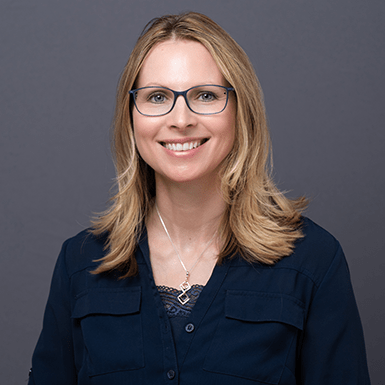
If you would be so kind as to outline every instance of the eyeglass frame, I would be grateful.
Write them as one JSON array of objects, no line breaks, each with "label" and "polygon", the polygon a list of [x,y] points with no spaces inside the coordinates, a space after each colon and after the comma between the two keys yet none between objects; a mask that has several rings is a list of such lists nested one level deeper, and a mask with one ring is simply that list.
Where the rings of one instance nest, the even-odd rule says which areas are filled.
[{"label": "eyeglass frame", "polygon": [[[234,91],[235,93],[235,88],[220,85],[212,84],[206,84],[194,86],[184,91],[175,91],[167,87],[153,86],[142,87],[137,89],[130,90],[128,93],[131,95],[136,109],[141,115],[151,117],[155,117],[162,116],[166,115],[172,111],[174,107],[179,96],[183,96],[186,104],[190,111],[196,114],[201,115],[215,115],[220,113],[224,111],[227,106],[229,97],[229,92]],[[191,90],[195,88],[202,87],[206,86],[214,86],[223,88],[227,90],[226,97],[226,101],[224,107],[220,111],[212,113],[200,113],[193,110],[189,104],[187,97],[187,93]],[[147,88],[164,89],[168,90],[173,93],[174,97],[173,103],[171,107],[167,112],[160,114],[155,115],[145,114],[140,111],[136,103],[136,99],[134,93],[142,89],[149,89]]]}]

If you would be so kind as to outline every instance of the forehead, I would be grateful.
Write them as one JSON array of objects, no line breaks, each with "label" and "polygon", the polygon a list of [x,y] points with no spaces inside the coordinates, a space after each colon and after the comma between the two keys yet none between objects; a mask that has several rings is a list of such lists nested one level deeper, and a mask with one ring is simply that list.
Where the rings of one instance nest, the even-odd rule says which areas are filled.
[{"label": "forehead", "polygon": [[183,90],[195,85],[206,84],[214,84],[225,85],[225,80],[209,51],[199,42],[188,40],[169,40],[158,44],[152,48],[144,61],[136,83],[138,88],[153,85],[165,86],[177,90]]}]

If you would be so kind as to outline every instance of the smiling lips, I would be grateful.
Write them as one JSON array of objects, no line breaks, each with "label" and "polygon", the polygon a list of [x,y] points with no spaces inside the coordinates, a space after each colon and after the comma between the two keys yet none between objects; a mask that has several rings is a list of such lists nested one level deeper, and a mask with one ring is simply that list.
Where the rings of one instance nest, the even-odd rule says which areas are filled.
[{"label": "smiling lips", "polygon": [[195,140],[188,142],[181,143],[177,142],[160,142],[161,145],[167,149],[173,151],[178,151],[178,152],[191,150],[197,148],[209,140],[207,139],[202,139],[200,140]]}]

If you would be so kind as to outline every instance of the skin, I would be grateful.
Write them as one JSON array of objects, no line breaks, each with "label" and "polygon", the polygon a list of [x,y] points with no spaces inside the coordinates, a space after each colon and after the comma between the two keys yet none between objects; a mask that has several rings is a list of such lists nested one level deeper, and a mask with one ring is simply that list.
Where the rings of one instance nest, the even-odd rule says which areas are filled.
[{"label": "skin", "polygon": [[[212,237],[218,226],[226,205],[220,195],[218,171],[222,162],[232,149],[234,141],[236,105],[234,96],[231,91],[228,105],[223,112],[213,115],[198,115],[189,110],[183,98],[179,97],[174,108],[169,114],[158,117],[148,117],[141,115],[134,107],[133,112],[134,134],[138,150],[142,157],[155,171],[156,189],[156,202],[173,241],[187,269],[193,265]],[[136,83],[138,88],[148,86],[161,86],[181,91],[197,85],[207,84],[228,85],[208,50],[201,43],[185,40],[169,40],[155,46],[145,60]],[[185,273],[155,211],[148,218],[147,223],[151,260],[156,284],[178,288],[185,277]],[[210,277],[215,264],[219,246],[217,242],[213,242],[194,268],[189,280],[191,284],[197,283],[205,285]],[[185,151],[172,151],[164,147],[165,143],[183,143],[192,141],[205,142],[196,149]]]}]

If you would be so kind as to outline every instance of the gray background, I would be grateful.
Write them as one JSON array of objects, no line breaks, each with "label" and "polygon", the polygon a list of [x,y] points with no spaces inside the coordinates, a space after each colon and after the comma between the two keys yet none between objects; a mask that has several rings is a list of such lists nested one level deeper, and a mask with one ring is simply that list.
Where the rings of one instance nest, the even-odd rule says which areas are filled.
[{"label": "gray background", "polygon": [[373,384],[383,384],[384,343],[384,239],[385,235],[383,194],[384,187],[384,70],[385,2],[381,0],[241,0],[147,1],[0,0],[0,32],[1,186],[0,224],[1,244],[0,295],[1,299],[0,362],[1,383],[9,385],[25,383],[30,365],[30,358],[39,333],[53,267],[62,242],[88,225],[91,214],[105,208],[114,174],[108,146],[117,80],[142,28],[152,17],[188,10],[203,12],[220,24],[234,37],[250,56],[264,89],[273,142],[276,182],[292,196],[304,194],[313,199],[307,215],[334,234],[341,242],[347,256],[366,338],[368,359]]}]

